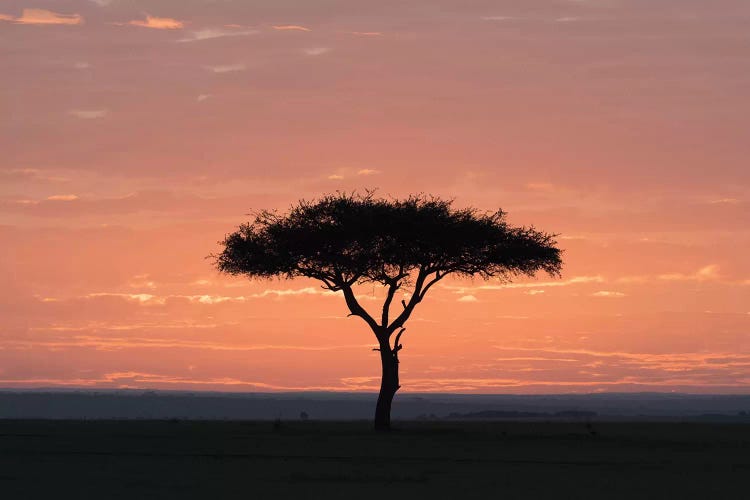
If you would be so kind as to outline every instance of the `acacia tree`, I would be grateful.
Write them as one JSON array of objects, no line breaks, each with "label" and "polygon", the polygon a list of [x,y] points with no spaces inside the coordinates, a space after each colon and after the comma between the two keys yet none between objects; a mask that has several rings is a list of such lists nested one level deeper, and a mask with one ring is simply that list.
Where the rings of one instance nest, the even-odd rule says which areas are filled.
[{"label": "acacia tree", "polygon": [[[371,328],[378,342],[382,369],[381,385],[375,413],[375,429],[389,430],[392,399],[399,388],[399,353],[406,322],[432,286],[449,275],[500,279],[506,282],[519,275],[533,276],[539,270],[558,276],[561,268],[561,254],[552,235],[525,227],[513,227],[507,224],[504,211],[482,213],[473,208],[455,209],[450,200],[418,195],[399,200],[376,198],[371,192],[363,195],[339,193],[314,201],[301,201],[284,215],[269,211],[259,212],[253,222],[244,224],[222,241],[223,251],[214,258],[219,272],[262,278],[285,278],[306,277],[320,280],[324,289],[342,293],[351,315],[359,317]],[[370,313],[358,301],[353,287],[365,283],[379,283],[385,287],[384,301],[376,316]],[[407,292],[400,304],[392,304],[398,291]]]}]

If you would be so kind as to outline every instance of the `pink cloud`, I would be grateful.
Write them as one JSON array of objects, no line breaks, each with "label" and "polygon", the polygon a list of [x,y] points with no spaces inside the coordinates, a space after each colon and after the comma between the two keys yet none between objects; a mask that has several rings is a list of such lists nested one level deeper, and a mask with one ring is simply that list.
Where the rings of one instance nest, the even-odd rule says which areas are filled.
[{"label": "pink cloud", "polygon": [[65,194],[63,195],[54,195],[47,197],[47,200],[54,201],[74,201],[79,199],[78,195],[72,194]]},{"label": "pink cloud", "polygon": [[663,274],[659,276],[659,279],[667,281],[696,281],[700,282],[707,281],[714,281],[719,279],[719,266],[714,264],[703,267],[692,274],[675,273],[667,274]]},{"label": "pink cloud", "polygon": [[308,28],[303,26],[297,25],[275,25],[274,24],[273,29],[277,30],[286,31],[303,31],[308,32],[312,30]]},{"label": "pink cloud", "polygon": [[21,16],[15,19],[6,15],[0,15],[0,19],[8,21],[12,20],[18,24],[51,25],[79,25],[84,23],[83,17],[79,14],[62,14],[43,9],[24,9]]},{"label": "pink cloud", "polygon": [[616,291],[599,291],[592,294],[590,294],[594,297],[615,298],[617,298],[627,296],[624,293]]},{"label": "pink cloud", "polygon": [[148,28],[157,29],[164,29],[169,30],[182,29],[184,26],[184,22],[171,18],[164,18],[147,15],[145,20],[132,20],[127,23],[128,25]]}]

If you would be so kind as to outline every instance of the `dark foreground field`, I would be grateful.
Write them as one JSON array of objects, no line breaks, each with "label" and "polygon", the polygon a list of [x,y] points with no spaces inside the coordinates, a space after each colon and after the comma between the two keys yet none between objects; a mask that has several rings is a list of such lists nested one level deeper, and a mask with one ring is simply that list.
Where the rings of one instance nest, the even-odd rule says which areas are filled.
[{"label": "dark foreground field", "polygon": [[504,498],[636,499],[703,498],[750,498],[750,425],[655,423],[595,423],[591,428],[582,423],[511,423],[419,422],[398,424],[398,430],[386,436],[372,433],[367,422],[306,422],[284,423],[276,430],[271,422],[127,421],[5,421],[0,421],[0,495],[3,499],[222,498]]}]

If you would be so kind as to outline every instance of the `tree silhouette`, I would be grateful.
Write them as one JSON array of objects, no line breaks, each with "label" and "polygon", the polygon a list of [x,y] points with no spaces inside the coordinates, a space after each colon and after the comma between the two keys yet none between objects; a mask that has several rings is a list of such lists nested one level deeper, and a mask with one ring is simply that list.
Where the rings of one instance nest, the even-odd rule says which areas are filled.
[{"label": "tree silhouette", "polygon": [[[399,388],[398,358],[405,323],[431,287],[448,275],[501,279],[506,282],[518,275],[532,276],[540,270],[556,276],[561,272],[561,255],[553,236],[528,227],[512,227],[506,221],[504,212],[482,213],[473,208],[455,209],[451,201],[422,195],[414,195],[402,200],[377,198],[371,191],[363,195],[339,193],[314,201],[301,201],[284,215],[269,211],[261,211],[252,223],[243,224],[221,242],[224,250],[215,257],[218,270],[229,274],[263,278],[280,277],[284,278],[307,277],[319,280],[325,289],[342,293],[351,316],[361,317],[373,331],[378,341],[382,368],[381,386],[375,413],[375,429],[390,430],[390,414],[393,397]],[[370,314],[357,300],[353,287],[365,283],[379,283],[386,288],[385,298],[377,316]],[[391,304],[399,290],[409,292],[399,305]]]}]

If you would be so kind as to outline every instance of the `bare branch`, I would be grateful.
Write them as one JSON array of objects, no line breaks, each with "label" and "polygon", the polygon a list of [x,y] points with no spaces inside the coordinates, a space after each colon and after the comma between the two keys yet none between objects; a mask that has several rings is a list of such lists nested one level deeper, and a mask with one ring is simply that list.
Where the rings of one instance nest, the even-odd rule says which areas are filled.
[{"label": "bare branch", "polygon": [[398,351],[402,349],[402,345],[399,343],[402,335],[405,332],[406,328],[402,327],[395,339],[394,346],[394,351]]},{"label": "bare branch", "polygon": [[317,279],[321,280],[324,284],[321,288],[327,289],[334,292],[341,291],[341,286],[334,283],[332,279],[330,277],[322,276],[318,276]]},{"label": "bare branch", "polygon": [[379,326],[373,318],[358,302],[350,286],[347,285],[342,287],[346,303],[350,310],[352,315],[361,317],[376,333],[379,329]]},{"label": "bare branch", "polygon": [[382,311],[381,325],[384,327],[387,327],[388,323],[389,312],[391,303],[396,292],[400,288],[400,284],[397,282],[392,282],[389,286],[386,299],[385,299]]},{"label": "bare branch", "polygon": [[435,274],[435,278],[433,279],[429,282],[427,284],[423,289],[421,293],[420,300],[423,300],[426,294],[430,287],[440,280],[448,274],[447,272],[440,273],[440,271],[436,271]]},{"label": "bare branch", "polygon": [[421,301],[421,292],[427,275],[421,267],[415,281],[414,290],[408,302],[404,305],[404,309],[401,313],[390,325],[386,326],[389,337],[398,329],[402,327],[405,322],[409,317],[418,303]]}]

